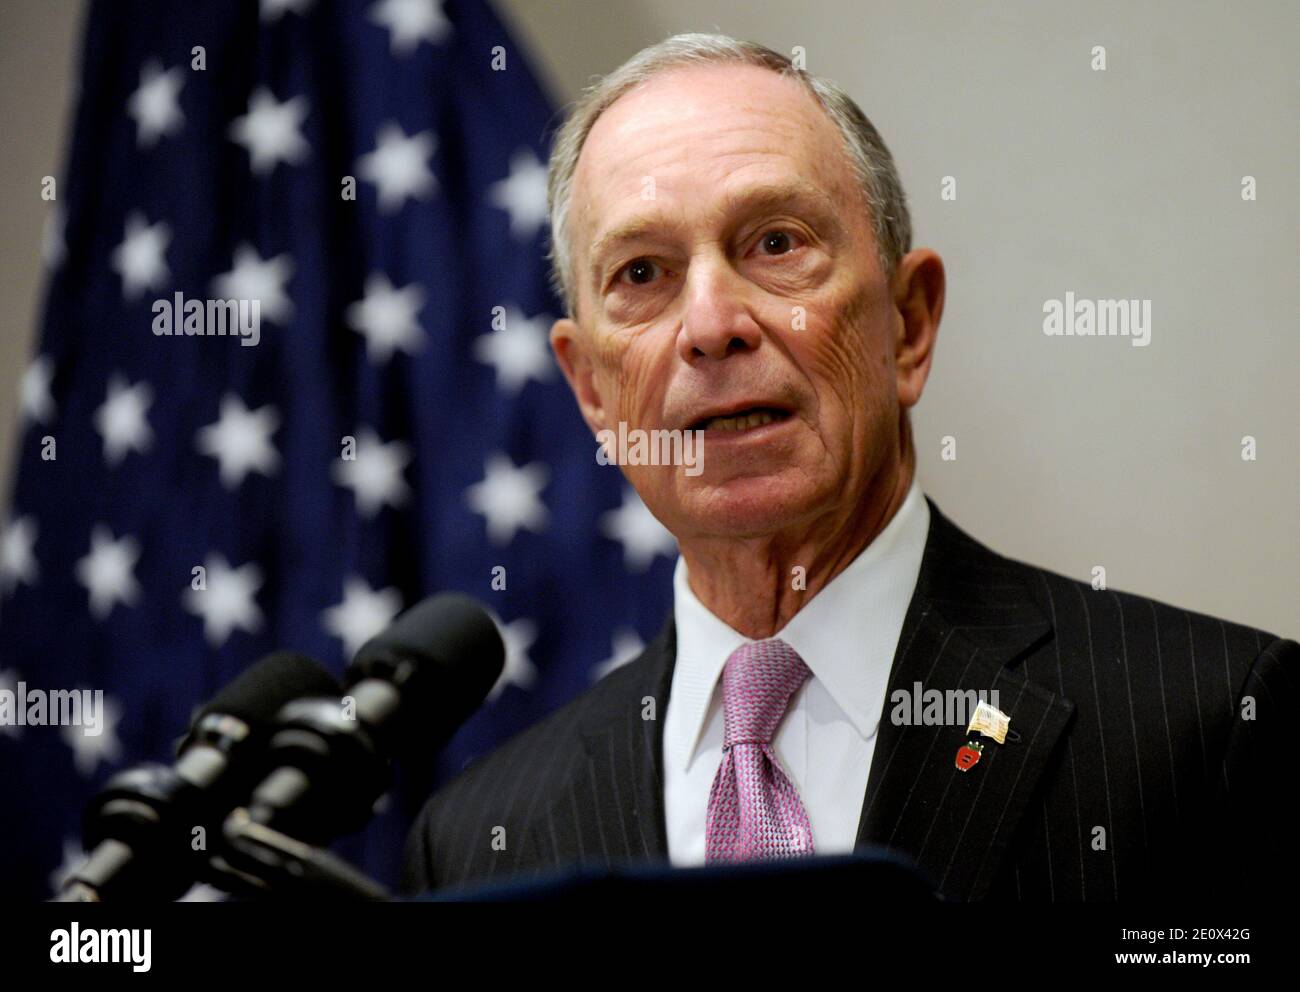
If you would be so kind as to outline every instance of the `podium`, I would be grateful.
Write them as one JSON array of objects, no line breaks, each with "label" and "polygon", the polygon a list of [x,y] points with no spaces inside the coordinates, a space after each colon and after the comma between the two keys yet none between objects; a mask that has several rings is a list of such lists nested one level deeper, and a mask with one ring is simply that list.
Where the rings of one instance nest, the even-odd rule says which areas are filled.
[{"label": "podium", "polygon": [[909,858],[883,847],[864,847],[848,855],[806,857],[684,868],[677,868],[665,862],[637,862],[603,868],[584,867],[514,876],[505,880],[441,889],[416,897],[418,901],[449,902],[502,902],[613,905],[634,903],[642,908],[659,903],[677,905],[715,900],[728,903],[751,900],[791,900],[788,905],[812,904],[808,901],[868,893],[887,904],[932,904],[940,901],[935,885]]}]

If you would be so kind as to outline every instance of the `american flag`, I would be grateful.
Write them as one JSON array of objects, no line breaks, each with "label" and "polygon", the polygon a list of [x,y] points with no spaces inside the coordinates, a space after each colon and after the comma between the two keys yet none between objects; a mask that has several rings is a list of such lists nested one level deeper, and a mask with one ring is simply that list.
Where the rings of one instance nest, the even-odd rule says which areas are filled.
[{"label": "american flag", "polygon": [[[337,849],[382,882],[395,881],[405,829],[431,785],[569,699],[634,654],[667,614],[674,544],[614,469],[596,464],[596,448],[550,355],[546,336],[558,306],[546,282],[545,158],[554,115],[523,54],[482,0],[250,0],[244,3],[99,2],[89,6],[66,170],[51,187],[43,329],[22,382],[18,460],[0,546],[0,690],[103,689],[104,732],[92,737],[78,727],[0,726],[0,876],[6,896],[42,899],[78,859],[80,808],[111,773],[140,760],[169,760],[195,705],[267,651],[298,649],[341,672],[353,649],[404,609],[433,591],[460,589],[494,611],[507,645],[508,665],[485,705],[442,752],[403,777],[367,833]],[[261,333],[252,338],[183,332],[184,300],[258,300]],[[180,303],[172,335],[159,324],[172,302]]]}]

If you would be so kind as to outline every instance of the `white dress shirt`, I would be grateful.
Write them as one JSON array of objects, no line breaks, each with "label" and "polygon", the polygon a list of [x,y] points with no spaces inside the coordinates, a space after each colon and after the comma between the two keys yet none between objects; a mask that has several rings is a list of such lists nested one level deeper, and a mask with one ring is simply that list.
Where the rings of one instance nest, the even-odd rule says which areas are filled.
[{"label": "white dress shirt", "polygon": [[[903,503],[881,533],[776,634],[799,654],[813,674],[793,697],[772,744],[782,768],[797,789],[810,820],[816,854],[849,853],[853,848],[890,673],[905,614],[916,584],[929,527],[929,508],[915,479]],[[704,864],[706,812],[711,787],[721,761],[724,724],[720,675],[731,652],[751,640],[724,623],[704,606],[690,589],[685,561],[679,557],[674,576],[674,612],[677,647],[663,737],[666,829],[670,861],[679,866]]]}]

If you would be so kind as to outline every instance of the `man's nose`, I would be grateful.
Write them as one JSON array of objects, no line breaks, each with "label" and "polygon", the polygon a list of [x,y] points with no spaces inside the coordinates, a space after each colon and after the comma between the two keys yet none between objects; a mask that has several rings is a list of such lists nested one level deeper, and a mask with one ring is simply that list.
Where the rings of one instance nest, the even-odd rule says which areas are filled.
[{"label": "man's nose", "polygon": [[686,281],[686,304],[682,325],[677,337],[678,351],[684,361],[693,364],[703,359],[721,359],[733,354],[753,350],[761,343],[762,331],[744,303],[744,280],[723,261],[708,260],[691,264]]}]

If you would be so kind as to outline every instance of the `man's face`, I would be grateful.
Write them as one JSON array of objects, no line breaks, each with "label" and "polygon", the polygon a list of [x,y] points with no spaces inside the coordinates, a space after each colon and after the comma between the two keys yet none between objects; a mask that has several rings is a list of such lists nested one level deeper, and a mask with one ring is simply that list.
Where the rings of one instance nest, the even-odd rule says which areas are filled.
[{"label": "man's face", "polygon": [[697,536],[761,537],[856,504],[896,448],[901,414],[894,351],[903,325],[881,268],[865,201],[836,127],[800,84],[754,66],[708,66],[669,71],[623,96],[600,116],[585,143],[575,175],[570,224],[577,321],[557,321],[551,341],[591,428],[704,429],[704,473],[690,476],[682,467],[624,466],[624,472],[652,512],[681,540]]}]

